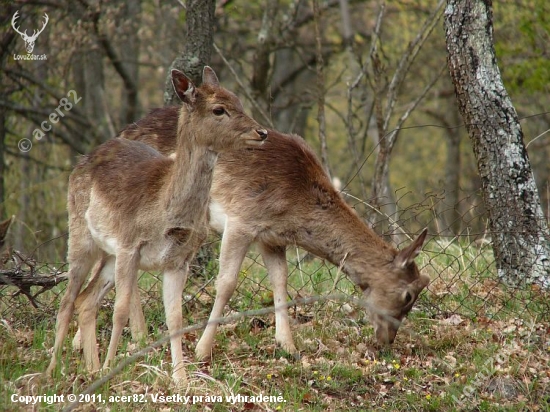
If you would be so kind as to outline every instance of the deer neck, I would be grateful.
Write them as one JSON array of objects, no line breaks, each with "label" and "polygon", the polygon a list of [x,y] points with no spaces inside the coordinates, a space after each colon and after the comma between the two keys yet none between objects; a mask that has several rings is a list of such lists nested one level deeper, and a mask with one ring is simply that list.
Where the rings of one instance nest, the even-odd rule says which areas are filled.
[{"label": "deer neck", "polygon": [[217,154],[204,145],[200,144],[196,134],[187,126],[189,122],[181,121],[178,128],[178,136],[171,178],[166,191],[165,204],[169,228],[191,228],[202,229],[206,222],[206,214],[213,176],[213,172],[217,159]]},{"label": "deer neck", "polygon": [[313,217],[304,222],[305,229],[300,231],[297,242],[303,248],[327,260],[336,266],[340,267],[357,285],[364,289],[376,278],[382,268],[391,263],[395,254],[395,249],[381,239],[346,205],[342,203],[333,208],[309,216]]}]

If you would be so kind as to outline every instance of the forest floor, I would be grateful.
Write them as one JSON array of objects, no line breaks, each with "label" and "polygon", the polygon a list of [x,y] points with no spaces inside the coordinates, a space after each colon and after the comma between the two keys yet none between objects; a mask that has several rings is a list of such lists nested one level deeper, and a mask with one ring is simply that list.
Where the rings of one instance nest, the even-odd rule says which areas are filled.
[{"label": "forest floor", "polygon": [[[431,312],[437,289],[435,281],[432,291],[423,295],[401,328],[395,343],[388,349],[374,345],[372,330],[361,309],[348,302],[330,300],[290,308],[293,334],[301,356],[298,360],[278,348],[274,341],[274,314],[246,317],[219,327],[211,363],[199,363],[194,360],[193,351],[201,330],[186,332],[183,341],[188,360],[189,384],[179,388],[173,387],[170,378],[170,345],[164,344],[124,367],[90,395],[81,395],[89,386],[107,373],[89,374],[82,363],[80,353],[70,350],[69,340],[53,380],[41,379],[40,373],[48,366],[55,327],[55,310],[43,311],[30,307],[0,321],[0,409],[7,411],[59,410],[70,405],[69,395],[76,395],[78,411],[162,411],[179,410],[202,411],[458,411],[550,411],[550,326],[547,295],[540,291],[530,295],[529,307],[513,306],[495,311],[487,299],[474,317],[450,311]],[[150,334],[141,345],[133,343],[127,330],[120,346],[117,362],[165,335],[164,317],[161,296],[152,297],[152,288],[141,285],[150,292],[144,302]],[[101,356],[105,355],[110,330],[111,300],[100,310],[98,338]],[[210,303],[189,305],[186,316],[189,325],[206,318]],[[251,303],[240,294],[231,314],[240,312]],[[269,292],[251,298],[261,308],[269,305]],[[450,296],[449,307],[467,304],[463,298]],[[2,289],[0,302],[7,302],[8,290]],[[35,404],[25,404],[37,400],[25,396],[44,396]],[[495,286],[484,280],[479,288]]]}]

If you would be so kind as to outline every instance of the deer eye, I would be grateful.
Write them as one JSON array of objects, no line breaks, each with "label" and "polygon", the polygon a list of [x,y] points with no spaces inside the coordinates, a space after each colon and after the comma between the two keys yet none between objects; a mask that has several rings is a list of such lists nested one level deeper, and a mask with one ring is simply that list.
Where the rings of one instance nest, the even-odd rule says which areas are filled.
[{"label": "deer eye", "polygon": [[224,108],[222,107],[215,107],[213,110],[213,114],[217,116],[221,116],[225,114],[226,112]]},{"label": "deer eye", "polygon": [[410,303],[412,299],[412,295],[407,291],[404,295],[404,300],[405,304],[409,304]]}]

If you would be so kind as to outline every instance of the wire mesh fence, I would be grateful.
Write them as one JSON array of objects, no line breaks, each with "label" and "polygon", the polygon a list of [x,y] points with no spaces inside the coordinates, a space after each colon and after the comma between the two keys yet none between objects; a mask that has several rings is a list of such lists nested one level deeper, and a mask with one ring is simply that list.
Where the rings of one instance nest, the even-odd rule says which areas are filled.
[{"label": "wire mesh fence", "polygon": [[[512,287],[501,283],[497,277],[490,236],[485,229],[485,210],[469,196],[450,210],[441,209],[445,198],[431,194],[422,202],[397,210],[392,214],[377,214],[369,219],[380,234],[398,248],[403,248],[414,237],[412,231],[430,227],[430,237],[417,261],[422,272],[430,276],[431,282],[419,299],[414,310],[420,310],[428,317],[448,317],[455,314],[472,319],[485,317],[490,318],[503,314],[521,317],[527,312],[546,321],[550,316],[550,301],[544,298],[545,291],[532,284]],[[63,263],[37,262],[21,253],[5,251],[0,276],[0,317],[14,327],[42,318],[54,319],[65,287],[67,265]],[[289,299],[301,298],[339,293],[352,297],[359,294],[351,280],[338,268],[298,247],[289,245],[287,252]],[[184,294],[184,312],[190,324],[205,320],[214,301],[220,238],[214,234],[199,252],[192,266]],[[273,305],[273,298],[267,273],[260,254],[252,246],[241,268],[237,290],[229,304],[229,312],[239,312]],[[142,305],[147,316],[158,316],[158,325],[163,324],[162,291],[162,276],[158,273],[142,273],[139,281]],[[326,300],[307,306],[290,308],[291,317],[298,322],[309,319],[316,313],[335,309]],[[337,308],[346,316],[363,317],[362,312],[348,303],[338,301]],[[109,328],[112,310],[101,310],[99,324]],[[114,295],[112,291],[101,305],[112,309]],[[347,197],[358,211],[365,203],[353,197]],[[410,234],[403,228],[411,228]]]}]

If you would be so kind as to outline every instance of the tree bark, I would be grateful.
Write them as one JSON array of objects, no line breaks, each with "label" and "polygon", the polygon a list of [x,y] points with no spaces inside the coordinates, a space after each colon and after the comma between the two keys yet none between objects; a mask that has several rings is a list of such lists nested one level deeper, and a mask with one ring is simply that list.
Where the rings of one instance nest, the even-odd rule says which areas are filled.
[{"label": "tree bark", "polygon": [[5,208],[5,186],[4,179],[6,167],[5,158],[5,144],[7,135],[7,131],[5,126],[6,122],[6,111],[5,107],[0,107],[0,220],[3,220],[7,215]]},{"label": "tree bark", "polygon": [[[0,109],[0,220],[4,219],[7,215],[7,211],[5,209],[5,184],[4,179],[6,167],[5,151],[8,132],[6,127],[7,117],[7,110],[3,105]],[[15,37],[15,32],[11,30],[2,36],[0,43],[0,66],[3,72],[10,57],[10,45],[13,41]],[[0,21],[3,25],[8,23],[10,16],[13,16],[15,6],[11,5],[5,9],[3,13],[0,17]],[[2,98],[8,100],[10,95],[4,94],[5,87],[4,83],[5,77],[0,80],[0,87],[2,91]]]},{"label": "tree bark", "polygon": [[116,38],[123,39],[124,45],[119,51],[115,46],[113,37],[109,36],[104,29],[99,26],[99,14],[98,19],[94,20],[94,30],[97,36],[98,41],[113,67],[121,79],[124,86],[121,96],[120,103],[121,107],[117,130],[135,121],[139,118],[138,113],[138,87],[139,83],[138,79],[139,67],[138,63],[139,49],[139,40],[138,31],[140,24],[141,0],[122,1],[118,0],[116,4],[122,11],[114,18],[116,26]]},{"label": "tree bark", "polygon": [[482,186],[483,198],[488,211],[489,223],[498,275],[504,282],[514,285],[525,283],[550,287],[550,233],[541,206],[517,114],[503,84],[496,59],[493,42],[492,7],[490,0],[449,0],[445,13],[445,24],[449,71],[454,84],[460,111],[472,142]]},{"label": "tree bark", "polygon": [[455,109],[456,104],[454,100],[451,108],[443,109],[443,113],[429,109],[423,111],[428,115],[434,118],[438,123],[443,125],[446,129],[444,136],[446,140],[446,156],[443,189],[444,187],[443,197],[442,201],[438,203],[437,213],[439,222],[438,225],[439,235],[452,238],[460,234],[462,221],[462,217],[459,211],[459,206],[460,178],[462,169],[460,148],[461,138],[461,128],[455,126],[460,123],[460,113]]},{"label": "tree bark", "polygon": [[325,87],[324,60],[322,50],[321,18],[318,0],[313,0],[314,22],[315,33],[316,51],[317,92],[318,93],[317,100],[318,113],[317,118],[319,130],[320,149],[321,155],[321,161],[328,175],[332,176],[328,155],[328,149],[326,133],[325,100],[325,96],[326,92]]},{"label": "tree bark", "polygon": [[203,67],[210,63],[213,47],[213,35],[215,20],[215,0],[186,0],[186,9],[187,39],[185,48],[182,54],[175,59],[169,68],[165,84],[164,100],[165,106],[175,105],[179,104],[179,100],[175,94],[172,86],[170,73],[172,69],[177,69],[183,71],[197,86],[201,84]]}]

